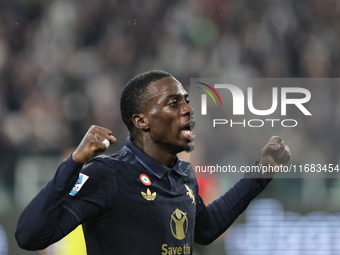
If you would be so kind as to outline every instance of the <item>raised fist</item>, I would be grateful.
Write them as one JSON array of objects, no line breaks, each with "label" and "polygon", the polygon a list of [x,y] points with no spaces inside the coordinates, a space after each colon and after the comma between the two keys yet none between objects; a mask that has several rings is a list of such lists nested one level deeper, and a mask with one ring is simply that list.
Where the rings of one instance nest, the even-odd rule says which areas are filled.
[{"label": "raised fist", "polygon": [[74,161],[80,164],[84,164],[88,162],[92,158],[105,151],[108,147],[112,143],[116,142],[116,138],[112,136],[112,132],[109,130],[100,126],[92,125],[87,132],[83,138],[81,142],[73,153],[72,157]]},{"label": "raised fist", "polygon": [[274,168],[277,166],[281,167],[287,165],[291,158],[289,147],[285,145],[283,139],[277,136],[274,136],[270,138],[268,142],[262,150],[261,155],[261,161],[259,165],[259,167],[265,166],[269,167],[270,166]]}]

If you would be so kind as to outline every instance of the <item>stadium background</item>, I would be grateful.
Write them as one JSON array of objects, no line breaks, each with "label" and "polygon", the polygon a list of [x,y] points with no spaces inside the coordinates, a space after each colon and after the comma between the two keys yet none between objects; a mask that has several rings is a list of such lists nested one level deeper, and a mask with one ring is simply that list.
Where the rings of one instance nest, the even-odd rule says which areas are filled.
[{"label": "stadium background", "polygon": [[[0,225],[0,255],[40,254],[20,250],[13,239],[18,216],[24,207],[53,174],[61,159],[65,158],[79,142],[91,123],[110,128],[118,139],[117,145],[111,147],[107,153],[112,153],[124,144],[127,131],[120,119],[118,104],[119,96],[123,86],[135,74],[152,69],[163,69],[172,73],[185,85],[189,85],[190,78],[209,77],[282,78],[286,77],[327,78],[339,78],[340,67],[339,62],[340,2],[335,0],[311,1],[306,0],[214,1],[202,0],[174,1],[98,0],[94,1],[82,0],[69,1],[63,0],[40,1],[36,0],[0,0]],[[288,254],[313,254],[305,249],[315,243],[321,249],[314,254],[338,254],[338,248],[332,244],[322,243],[330,236],[339,243],[340,235],[334,232],[340,210],[340,184],[338,179],[277,179],[261,196],[251,209],[270,208],[256,212],[268,220],[252,227],[256,232],[250,236],[264,237],[269,243],[262,244],[260,254]],[[322,100],[319,107],[312,108],[320,116],[327,116],[327,121],[313,118],[306,126],[303,142],[313,156],[321,162],[339,163],[339,87],[311,88],[312,95],[318,95]],[[288,246],[274,247],[267,245],[274,242],[270,237],[280,227],[276,221],[288,222],[274,217],[275,224],[269,225],[270,215],[276,215],[283,211],[292,212],[297,217],[302,215],[314,218],[293,230],[297,247],[288,253]],[[248,254],[246,250],[236,250],[223,236],[209,247],[197,247],[196,254]],[[229,187],[231,182],[209,180],[202,183],[207,202]],[[234,148],[233,154],[243,155],[248,149],[248,144],[240,141]],[[311,230],[311,236],[301,234],[313,220],[321,226]],[[250,218],[244,213],[235,225],[242,229]],[[58,255],[51,250],[44,253]],[[247,245],[246,239],[243,247],[257,247]],[[290,232],[282,237],[289,239]],[[263,227],[267,227],[261,235]]]}]

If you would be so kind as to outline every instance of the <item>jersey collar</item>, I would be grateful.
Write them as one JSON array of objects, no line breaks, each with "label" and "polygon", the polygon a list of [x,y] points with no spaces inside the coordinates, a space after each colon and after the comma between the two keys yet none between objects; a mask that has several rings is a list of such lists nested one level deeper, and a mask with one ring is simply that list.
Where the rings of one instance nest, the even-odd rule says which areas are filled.
[{"label": "jersey collar", "polygon": [[147,169],[153,173],[160,179],[167,173],[171,170],[173,170],[180,175],[185,176],[187,175],[181,170],[179,164],[180,161],[177,156],[173,167],[169,168],[162,164],[146,154],[142,151],[132,142],[131,141],[129,137],[128,137],[126,141],[125,147],[127,151],[129,151],[135,157],[137,161],[141,164]]}]

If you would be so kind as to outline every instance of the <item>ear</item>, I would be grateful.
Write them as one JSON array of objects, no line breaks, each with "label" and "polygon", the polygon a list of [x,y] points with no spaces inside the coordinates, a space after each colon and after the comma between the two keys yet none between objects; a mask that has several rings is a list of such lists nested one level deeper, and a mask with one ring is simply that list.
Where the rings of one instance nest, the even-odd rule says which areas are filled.
[{"label": "ear", "polygon": [[149,129],[148,120],[144,114],[142,113],[140,114],[135,114],[132,116],[132,120],[134,124],[137,129],[145,130]]}]

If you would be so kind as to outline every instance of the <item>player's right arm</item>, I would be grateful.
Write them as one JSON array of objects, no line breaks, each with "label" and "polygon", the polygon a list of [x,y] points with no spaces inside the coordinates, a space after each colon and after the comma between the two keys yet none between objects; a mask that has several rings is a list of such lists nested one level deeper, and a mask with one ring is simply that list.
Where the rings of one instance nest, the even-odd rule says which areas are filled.
[{"label": "player's right arm", "polygon": [[15,235],[18,244],[21,248],[29,250],[36,250],[43,249],[62,238],[74,229],[86,219],[87,215],[82,215],[81,219],[66,202],[70,192],[78,179],[79,173],[85,163],[86,163],[93,157],[106,150],[106,146],[101,142],[106,138],[110,144],[116,141],[109,130],[98,126],[92,126],[88,131],[74,153],[61,163],[55,175],[49,183],[38,193],[24,210],[19,219]]}]

